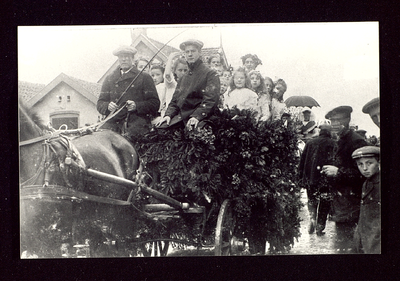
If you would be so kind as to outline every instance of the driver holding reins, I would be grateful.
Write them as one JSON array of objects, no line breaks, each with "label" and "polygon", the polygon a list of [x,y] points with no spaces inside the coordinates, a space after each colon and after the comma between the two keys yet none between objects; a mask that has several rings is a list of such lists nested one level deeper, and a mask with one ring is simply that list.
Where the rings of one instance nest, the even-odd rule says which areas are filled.
[{"label": "driver holding reins", "polygon": [[139,74],[139,70],[134,65],[134,57],[137,52],[136,49],[130,46],[121,46],[112,53],[118,57],[120,67],[113,71],[105,80],[102,86],[100,95],[97,104],[97,110],[102,114],[107,116],[124,105],[124,108],[115,116],[107,121],[102,127],[112,130],[130,137],[143,134],[147,132],[151,129],[151,119],[157,115],[160,103],[155,85],[151,76],[147,73],[143,72],[139,75],[131,86],[129,86],[134,79]]}]

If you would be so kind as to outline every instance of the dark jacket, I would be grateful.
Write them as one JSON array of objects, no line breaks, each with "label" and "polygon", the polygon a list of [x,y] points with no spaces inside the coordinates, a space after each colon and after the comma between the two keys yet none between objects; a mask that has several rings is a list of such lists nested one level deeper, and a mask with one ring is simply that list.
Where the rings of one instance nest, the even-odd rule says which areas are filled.
[{"label": "dark jacket", "polygon": [[348,129],[344,129],[339,136],[339,138],[335,155],[334,165],[339,168],[333,184],[335,193],[332,204],[333,220],[337,222],[357,222],[359,217],[362,184],[364,180],[351,156],[353,151],[358,148],[368,145],[366,141],[359,135],[353,131]]},{"label": "dark jacket", "polygon": [[[122,105],[128,100],[133,100],[136,104],[136,110],[129,112],[128,123],[128,130],[131,135],[137,133],[141,134],[147,132],[151,127],[151,122],[152,117],[156,116],[159,108],[160,103],[154,82],[149,74],[142,72],[133,84],[119,102],[118,105]],[[116,102],[121,95],[139,72],[134,66],[128,73],[122,75],[119,68],[110,74],[105,80],[102,86],[100,95],[97,104],[97,110],[104,115],[109,115],[108,105],[111,101]],[[110,128],[116,131],[121,132],[124,121],[128,114],[126,107],[119,114],[107,122],[107,127],[105,124],[102,128]]]},{"label": "dark jacket", "polygon": [[216,112],[219,99],[220,87],[220,79],[216,72],[204,65],[200,58],[196,62],[189,66],[189,71],[179,81],[170,103],[166,111],[165,116],[171,117],[170,126],[182,120],[186,122],[192,117],[194,117],[200,121],[203,121],[210,118]]},{"label": "dark jacket", "polygon": [[[306,144],[303,152],[301,156],[299,167],[299,172],[300,178],[306,186],[317,186],[321,178],[321,170],[323,165],[332,165],[334,154],[334,150],[336,142],[332,139],[329,131],[322,129],[319,134],[321,134],[317,138],[309,140]],[[321,169],[317,169],[318,166]]]},{"label": "dark jacket", "polygon": [[360,213],[357,229],[355,235],[356,245],[362,245],[364,253],[371,254],[381,254],[381,204],[380,181],[380,175],[378,172],[377,174],[366,180],[363,186],[362,193]]}]

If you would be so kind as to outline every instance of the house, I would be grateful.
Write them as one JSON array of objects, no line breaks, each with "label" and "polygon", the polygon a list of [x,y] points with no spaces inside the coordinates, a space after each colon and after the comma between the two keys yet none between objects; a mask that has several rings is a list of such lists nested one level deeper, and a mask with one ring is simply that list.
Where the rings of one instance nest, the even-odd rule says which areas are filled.
[{"label": "house", "polygon": [[37,84],[20,81],[18,83],[18,93],[21,100],[26,103],[28,108],[32,108],[45,123],[51,122],[54,129],[59,129],[61,125],[66,124],[68,129],[74,129],[98,122],[102,116],[97,111],[96,106],[97,100],[100,94],[101,85],[96,83],[87,82],[62,73],[47,85]]}]

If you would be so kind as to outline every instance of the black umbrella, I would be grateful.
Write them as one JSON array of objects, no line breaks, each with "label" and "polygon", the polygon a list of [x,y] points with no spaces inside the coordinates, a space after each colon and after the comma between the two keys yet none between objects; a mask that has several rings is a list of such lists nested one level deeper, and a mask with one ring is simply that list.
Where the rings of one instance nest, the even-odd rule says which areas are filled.
[{"label": "black umbrella", "polygon": [[320,107],[320,106],[317,101],[313,98],[309,96],[291,96],[285,100],[285,103],[287,107],[295,106],[296,107],[304,107],[306,106],[312,108],[310,107],[316,106]]}]

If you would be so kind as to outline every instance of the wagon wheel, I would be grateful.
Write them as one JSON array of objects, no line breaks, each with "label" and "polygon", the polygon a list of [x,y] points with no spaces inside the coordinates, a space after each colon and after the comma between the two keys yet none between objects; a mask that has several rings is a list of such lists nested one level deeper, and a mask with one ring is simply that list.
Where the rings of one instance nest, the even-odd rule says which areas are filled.
[{"label": "wagon wheel", "polygon": [[[167,256],[168,251],[169,247],[169,241],[158,241],[157,243],[159,251],[159,256],[163,257]],[[164,244],[164,245],[161,244],[165,243]]]},{"label": "wagon wheel", "polygon": [[169,247],[169,241],[163,241],[157,240],[159,241],[154,241],[146,243],[140,245],[140,248],[142,252],[144,257],[149,257],[153,256],[160,257],[164,257],[167,255]]},{"label": "wagon wheel", "polygon": [[232,208],[230,200],[227,199],[222,203],[218,217],[216,229],[215,240],[215,256],[226,256],[232,254],[232,248],[231,250],[232,243],[233,233],[235,225],[235,219],[233,216]]}]

